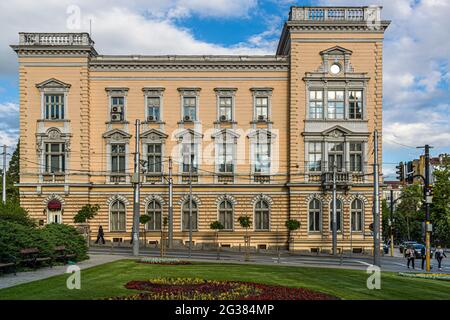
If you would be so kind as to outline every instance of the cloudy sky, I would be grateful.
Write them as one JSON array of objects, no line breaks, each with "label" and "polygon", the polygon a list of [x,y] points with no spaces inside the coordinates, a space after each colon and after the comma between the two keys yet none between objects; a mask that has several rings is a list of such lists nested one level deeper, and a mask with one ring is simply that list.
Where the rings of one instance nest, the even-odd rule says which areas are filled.
[{"label": "cloudy sky", "polygon": [[[291,5],[358,5],[383,4],[383,19],[390,19],[392,23],[386,34],[384,57],[384,122],[383,139],[384,147],[383,166],[385,177],[392,178],[395,174],[395,162],[419,157],[421,151],[414,147],[427,143],[434,146],[433,155],[450,151],[450,93],[449,89],[450,73],[450,42],[448,34],[450,27],[450,0],[319,0],[315,1],[263,0],[85,0],[17,0],[0,2],[0,98],[0,144],[15,145],[18,133],[18,85],[16,56],[8,45],[18,43],[18,31],[44,32],[89,31],[89,20],[92,20],[92,35],[99,53],[111,54],[274,54],[282,26]],[[81,21],[78,25],[74,19],[79,13]]]}]

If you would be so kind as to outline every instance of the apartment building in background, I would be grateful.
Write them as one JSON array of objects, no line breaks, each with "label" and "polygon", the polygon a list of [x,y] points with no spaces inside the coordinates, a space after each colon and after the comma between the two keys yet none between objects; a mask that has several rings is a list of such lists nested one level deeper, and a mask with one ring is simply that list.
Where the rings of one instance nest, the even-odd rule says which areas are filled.
[{"label": "apartment building in background", "polygon": [[[381,7],[292,7],[282,30],[277,50],[273,55],[259,56],[108,55],[98,53],[88,33],[20,33],[19,43],[12,46],[19,59],[20,119],[20,203],[41,224],[54,222],[72,224],[74,215],[84,204],[99,204],[100,210],[90,223],[92,231],[102,224],[107,241],[125,241],[130,239],[132,229],[133,191],[131,182],[135,144],[135,119],[141,120],[140,141],[143,174],[140,203],[141,214],[148,214],[151,219],[147,226],[147,241],[158,241],[168,209],[168,159],[172,158],[174,179],[174,240],[182,245],[188,241],[189,181],[191,175],[193,187],[192,223],[194,246],[204,246],[213,243],[215,234],[210,225],[213,221],[220,220],[225,228],[218,233],[221,247],[239,247],[246,231],[238,223],[239,216],[249,216],[251,220],[251,246],[262,249],[280,247],[311,252],[329,252],[332,246],[330,215],[332,210],[331,185],[334,169],[337,177],[338,247],[345,251],[372,252],[373,238],[368,226],[372,223],[373,182],[372,177],[374,156],[381,160],[382,151],[381,138],[378,155],[373,154],[373,133],[382,131],[382,62],[384,33],[390,22],[379,19]],[[290,233],[285,224],[288,219],[298,220],[301,228]]]}]

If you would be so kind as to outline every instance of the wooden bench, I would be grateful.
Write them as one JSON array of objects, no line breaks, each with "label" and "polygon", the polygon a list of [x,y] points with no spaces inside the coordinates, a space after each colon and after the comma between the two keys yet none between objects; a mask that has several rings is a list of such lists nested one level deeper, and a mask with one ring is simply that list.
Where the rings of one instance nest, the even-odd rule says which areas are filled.
[{"label": "wooden bench", "polygon": [[15,276],[16,274],[16,259],[14,256],[7,254],[6,255],[6,260],[5,258],[3,262],[0,262],[0,272],[4,272],[3,271],[6,273],[10,268],[14,273]]},{"label": "wooden bench", "polygon": [[37,268],[38,264],[47,262],[51,265],[49,266],[52,267],[52,258],[50,257],[42,257],[40,256],[40,252],[38,248],[25,248],[21,250],[20,249],[21,256],[22,254],[22,259],[19,261],[24,265],[29,266],[35,269]]},{"label": "wooden bench", "polygon": [[69,259],[77,257],[76,256],[76,254],[68,253],[67,254],[66,247],[63,245],[59,246],[57,246],[54,248],[55,254],[53,258],[57,261],[62,261],[66,264],[68,263]]}]

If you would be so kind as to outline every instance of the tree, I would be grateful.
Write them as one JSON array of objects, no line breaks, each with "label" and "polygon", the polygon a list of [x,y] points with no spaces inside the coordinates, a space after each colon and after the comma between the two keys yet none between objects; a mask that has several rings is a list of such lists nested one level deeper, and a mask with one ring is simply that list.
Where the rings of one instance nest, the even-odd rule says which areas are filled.
[{"label": "tree", "polygon": [[[290,236],[291,236],[292,232],[299,229],[301,225],[299,221],[294,219],[289,219],[291,220],[287,220],[285,223],[286,228],[290,231]],[[290,237],[292,239],[292,246],[294,249],[294,237]]]},{"label": "tree", "polygon": [[443,160],[443,162],[433,173],[435,178],[433,190],[433,198],[430,210],[431,219],[433,226],[433,242],[440,245],[449,246],[450,244],[450,157],[446,156]]},{"label": "tree", "polygon": [[251,221],[249,217],[247,216],[240,216],[238,219],[238,221],[241,227],[245,228],[244,245],[245,243],[245,260],[247,261],[249,260],[249,256],[248,251],[250,243],[250,239],[248,233],[248,229],[249,229],[251,225]]},{"label": "tree", "polygon": [[143,224],[144,233],[143,231],[144,237],[144,248],[146,245],[146,226],[147,224],[150,220],[151,219],[149,215],[145,214],[139,217],[139,222],[142,226]]},{"label": "tree", "polygon": [[[15,202],[19,206],[19,191],[17,186],[14,185],[19,182],[19,164],[20,150],[19,145],[20,147],[19,141],[15,150],[12,155],[11,159],[10,159],[8,168],[6,172],[6,196],[8,201]],[[3,179],[0,179],[0,189],[4,188],[2,184]]]},{"label": "tree", "polygon": [[25,226],[30,227],[34,227],[36,224],[33,219],[29,217],[28,212],[24,208],[20,207],[19,203],[15,201],[8,201],[4,204],[0,201],[0,225],[5,221],[13,222]]},{"label": "tree", "polygon": [[420,241],[422,237],[422,223],[424,220],[424,213],[421,209],[422,204],[423,200],[423,192],[419,184],[413,184],[403,188],[401,196],[402,200],[397,206],[394,228],[401,227],[402,223],[406,228],[406,234],[403,234],[403,239],[411,240]]},{"label": "tree", "polygon": [[94,218],[100,208],[98,204],[94,205],[88,204],[82,207],[77,213],[74,217],[73,219],[75,223],[85,223]]},{"label": "tree", "polygon": [[225,229],[224,228],[223,224],[219,221],[215,221],[210,224],[210,229],[215,230],[215,239],[217,250],[217,259],[219,260],[220,251],[220,247],[218,241],[219,231],[223,229]]}]

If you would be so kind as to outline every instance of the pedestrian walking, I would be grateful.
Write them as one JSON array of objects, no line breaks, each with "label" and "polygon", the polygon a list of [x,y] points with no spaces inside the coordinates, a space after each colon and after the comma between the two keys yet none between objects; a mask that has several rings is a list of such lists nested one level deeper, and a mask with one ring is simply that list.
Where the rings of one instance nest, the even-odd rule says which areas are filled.
[{"label": "pedestrian walking", "polygon": [[415,251],[413,247],[414,246],[408,246],[407,250],[405,252],[405,256],[407,259],[407,268],[410,269],[410,265],[412,265],[412,268],[415,269]]},{"label": "pedestrian walking", "polygon": [[421,269],[424,270],[426,259],[426,247],[424,246],[422,246],[421,251]]},{"label": "pedestrian walking", "polygon": [[442,261],[444,257],[447,258],[447,257],[444,251],[441,247],[442,246],[438,246],[436,251],[435,253],[435,257],[438,262],[438,268],[441,272],[442,268]]},{"label": "pedestrian walking", "polygon": [[104,232],[102,226],[99,226],[97,237],[97,239],[95,242],[96,245],[101,239],[102,244],[105,244],[104,236]]}]

